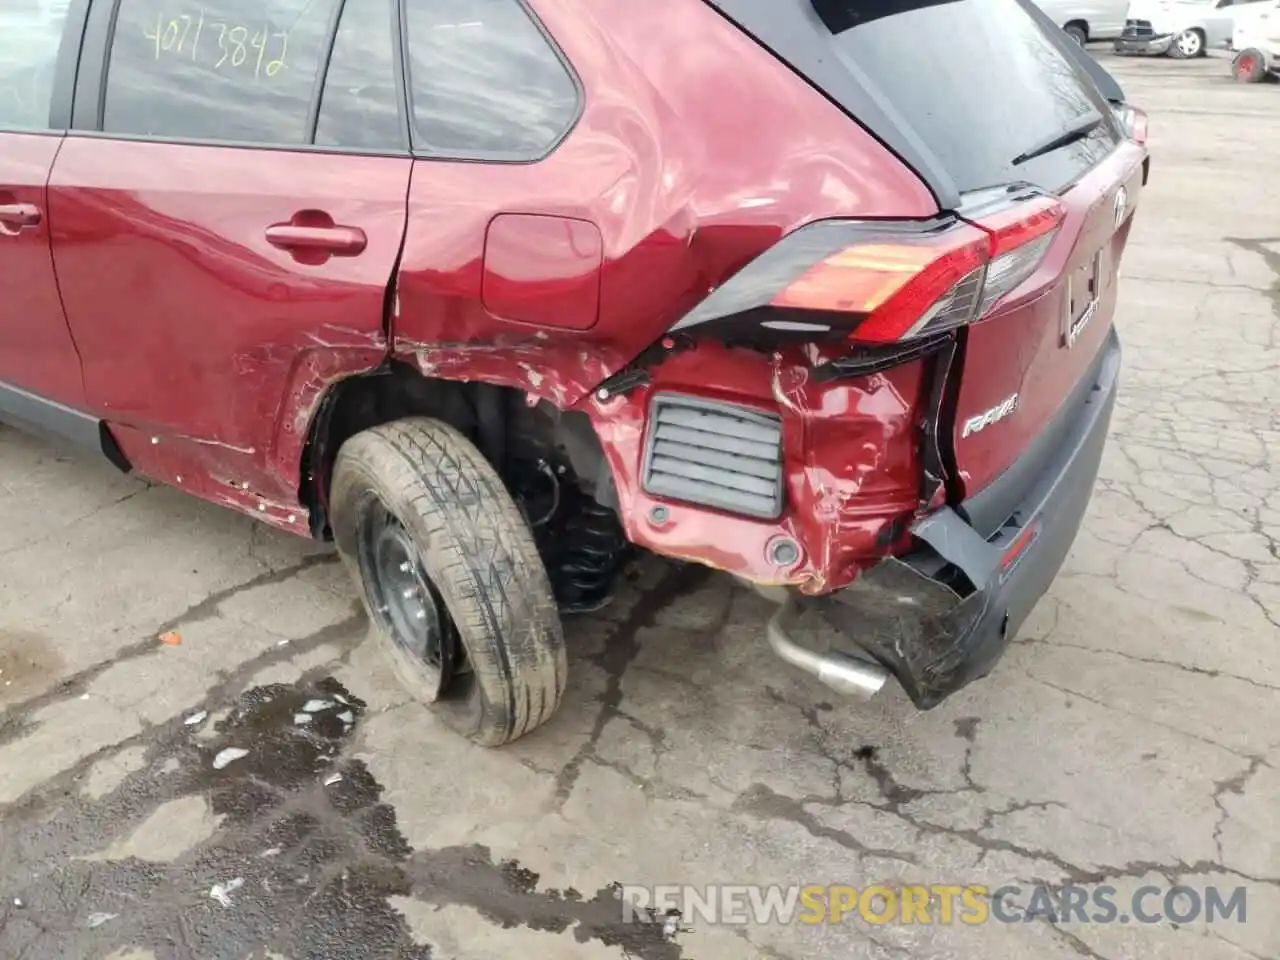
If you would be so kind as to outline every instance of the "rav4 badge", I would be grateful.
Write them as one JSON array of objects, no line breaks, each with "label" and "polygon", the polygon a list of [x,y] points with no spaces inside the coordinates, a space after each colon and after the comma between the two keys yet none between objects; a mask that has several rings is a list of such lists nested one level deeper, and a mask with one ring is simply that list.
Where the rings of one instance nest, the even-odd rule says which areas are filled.
[{"label": "rav4 badge", "polygon": [[1016,392],[997,405],[965,421],[962,431],[962,439],[982,431],[988,427],[1010,416],[1016,409],[1019,396]]}]

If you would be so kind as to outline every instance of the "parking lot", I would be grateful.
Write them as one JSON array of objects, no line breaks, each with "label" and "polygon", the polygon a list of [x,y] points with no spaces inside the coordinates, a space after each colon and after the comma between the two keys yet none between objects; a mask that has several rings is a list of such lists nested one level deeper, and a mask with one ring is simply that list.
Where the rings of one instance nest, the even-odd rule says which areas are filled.
[{"label": "parking lot", "polygon": [[[572,678],[561,713],[542,731],[499,752],[472,748],[404,696],[370,644],[345,572],[330,551],[0,427],[0,958],[466,957],[821,960],[825,958],[1274,958],[1280,956],[1280,220],[1280,87],[1233,85],[1224,60],[1138,61],[1098,54],[1151,117],[1152,174],[1125,261],[1117,321],[1126,349],[1122,396],[1088,519],[1062,574],[994,675],[925,714],[894,688],[869,703],[842,701],[776,659],[763,640],[768,603],[713,572],[640,562],[610,608],[567,624]],[[1038,916],[1022,922],[875,924],[851,913],[842,923],[707,924],[685,915],[666,924],[621,924],[615,885],[1016,885],[1029,892],[1036,883],[1115,886],[1119,903],[1143,885],[1247,890],[1247,919],[1090,923]]]}]

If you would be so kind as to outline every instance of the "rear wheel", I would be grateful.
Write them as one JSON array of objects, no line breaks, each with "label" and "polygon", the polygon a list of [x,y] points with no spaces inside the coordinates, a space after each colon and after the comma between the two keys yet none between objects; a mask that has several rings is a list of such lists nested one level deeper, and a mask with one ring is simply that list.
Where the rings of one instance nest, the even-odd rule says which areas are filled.
[{"label": "rear wheel", "polygon": [[1078,23],[1069,23],[1064,28],[1064,32],[1075,42],[1082,47],[1086,46],[1088,39],[1088,33],[1087,28],[1084,24]]},{"label": "rear wheel", "polygon": [[1188,59],[1203,56],[1205,52],[1205,36],[1199,29],[1189,29],[1181,32],[1174,37],[1169,50],[1169,56],[1178,59]]},{"label": "rear wheel", "polygon": [[567,668],[561,623],[548,578],[527,525],[494,469],[465,437],[439,421],[417,418],[392,422],[357,434],[342,446],[335,465],[330,497],[332,526],[338,547],[359,586],[376,637],[409,692],[430,707],[455,731],[483,746],[499,746],[532,731],[555,712],[564,690]]},{"label": "rear wheel", "polygon": [[1240,52],[1233,60],[1233,75],[1237,82],[1246,83],[1257,83],[1265,79],[1266,73],[1265,56],[1258,50],[1250,48]]}]

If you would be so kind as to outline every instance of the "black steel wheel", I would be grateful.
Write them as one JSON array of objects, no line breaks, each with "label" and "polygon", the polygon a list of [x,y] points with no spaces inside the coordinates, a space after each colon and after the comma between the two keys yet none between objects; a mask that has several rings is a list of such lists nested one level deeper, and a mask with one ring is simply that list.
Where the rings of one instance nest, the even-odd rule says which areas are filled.
[{"label": "black steel wheel", "polygon": [[427,574],[420,550],[406,527],[380,500],[371,496],[365,502],[358,524],[358,564],[364,592],[370,599],[370,610],[378,628],[386,633],[421,674],[420,690],[434,701],[441,696],[452,679],[459,656],[457,631],[438,591]]},{"label": "black steel wheel", "polygon": [[330,494],[330,523],[339,549],[360,589],[375,636],[405,687],[457,732],[484,746],[498,746],[529,733],[555,713],[565,688],[567,665],[561,623],[549,580],[528,525],[497,474],[471,442],[447,424],[421,417],[392,422],[357,434],[343,444],[335,463]]}]

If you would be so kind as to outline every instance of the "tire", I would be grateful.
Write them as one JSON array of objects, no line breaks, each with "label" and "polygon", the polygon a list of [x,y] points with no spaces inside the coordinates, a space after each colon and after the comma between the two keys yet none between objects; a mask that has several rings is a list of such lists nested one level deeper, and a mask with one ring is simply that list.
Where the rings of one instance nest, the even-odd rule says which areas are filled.
[{"label": "tire", "polygon": [[1238,83],[1260,83],[1265,79],[1267,74],[1266,59],[1263,53],[1257,49],[1247,48],[1235,56],[1232,66],[1233,76]]},{"label": "tire", "polygon": [[1168,51],[1169,56],[1175,59],[1190,59],[1205,56],[1205,35],[1198,29],[1189,29],[1181,32],[1173,38]]},{"label": "tire", "polygon": [[[479,745],[495,748],[529,733],[553,715],[565,689],[567,665],[562,626],[547,575],[526,522],[494,469],[468,440],[451,427],[436,420],[413,418],[388,423],[355,435],[344,443],[336,459],[330,495],[330,518],[337,546],[359,587],[376,638],[410,693],[431,707],[450,728]],[[390,596],[365,545],[377,519],[417,553],[413,565],[423,574],[442,628],[437,650],[454,650],[436,673],[397,638],[394,615],[379,600]]]},{"label": "tire", "polygon": [[1081,47],[1085,47],[1088,41],[1088,34],[1087,29],[1084,25],[1077,23],[1072,23],[1067,25],[1063,28],[1065,33],[1076,43]]}]

